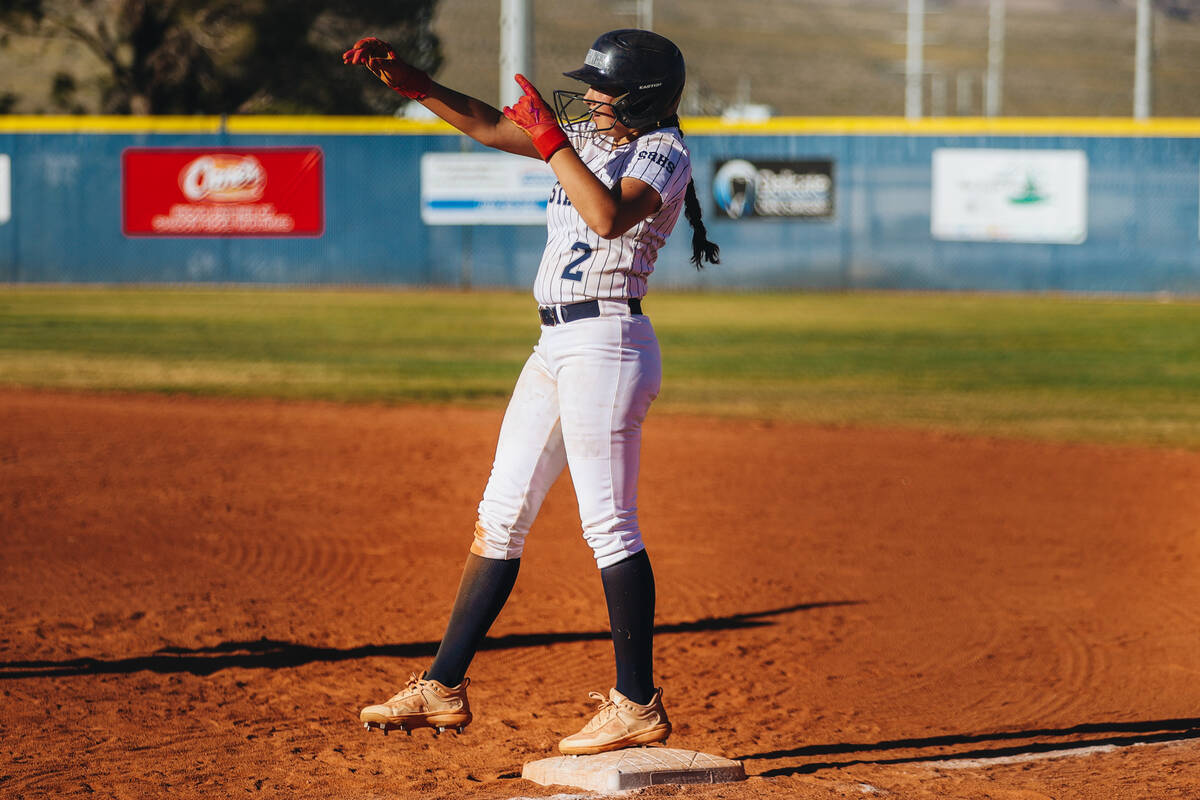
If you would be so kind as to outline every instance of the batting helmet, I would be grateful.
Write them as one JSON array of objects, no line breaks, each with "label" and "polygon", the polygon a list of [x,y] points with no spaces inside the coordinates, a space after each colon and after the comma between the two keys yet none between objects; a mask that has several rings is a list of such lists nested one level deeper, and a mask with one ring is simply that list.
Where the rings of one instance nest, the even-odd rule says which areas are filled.
[{"label": "batting helmet", "polygon": [[[583,67],[563,73],[616,98],[612,104],[614,116],[625,127],[642,131],[652,129],[675,113],[681,97],[685,79],[685,64],[681,51],[669,40],[653,32],[635,29],[620,29],[607,32],[597,38],[587,53]],[[582,93],[559,90],[555,92],[556,111],[564,125],[571,126],[591,119],[590,109],[583,111],[576,103],[582,100]]]}]

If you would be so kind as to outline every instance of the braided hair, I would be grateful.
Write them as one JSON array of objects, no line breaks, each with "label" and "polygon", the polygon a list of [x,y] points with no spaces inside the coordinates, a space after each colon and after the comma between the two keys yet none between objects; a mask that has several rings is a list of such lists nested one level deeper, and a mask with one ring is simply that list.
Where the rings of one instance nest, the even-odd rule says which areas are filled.
[{"label": "braided hair", "polygon": [[[690,177],[685,196],[685,216],[693,230],[692,241],[693,254],[691,260],[697,270],[703,269],[705,261],[712,264],[719,264],[719,246],[707,238],[707,230],[702,218],[702,209],[695,188],[694,181]],[[657,127],[677,127],[683,137],[683,133],[677,114],[658,122]]]},{"label": "braided hair", "polygon": [[702,211],[697,196],[693,180],[689,179],[685,197],[685,216],[693,229],[692,244],[693,254],[691,260],[698,270],[704,267],[704,261],[714,264],[720,263],[719,255],[720,249],[718,245],[708,240],[706,227],[702,219]]}]

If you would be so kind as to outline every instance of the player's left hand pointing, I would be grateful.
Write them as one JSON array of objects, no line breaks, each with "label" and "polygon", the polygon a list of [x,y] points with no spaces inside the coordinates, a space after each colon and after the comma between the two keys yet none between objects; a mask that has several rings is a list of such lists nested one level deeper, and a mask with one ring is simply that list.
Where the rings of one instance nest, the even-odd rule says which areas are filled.
[{"label": "player's left hand pointing", "polygon": [[516,74],[515,80],[522,90],[524,95],[512,106],[504,108],[501,113],[530,136],[535,147],[544,160],[549,161],[550,157],[561,148],[569,146],[569,141],[559,125],[555,114],[534,86],[522,74]]}]

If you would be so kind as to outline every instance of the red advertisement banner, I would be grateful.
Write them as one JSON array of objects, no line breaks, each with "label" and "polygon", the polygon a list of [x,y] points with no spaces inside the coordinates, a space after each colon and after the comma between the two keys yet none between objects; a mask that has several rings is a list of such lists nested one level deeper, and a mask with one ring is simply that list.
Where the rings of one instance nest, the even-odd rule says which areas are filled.
[{"label": "red advertisement banner", "polygon": [[126,236],[187,237],[235,236],[240,237],[321,236],[324,230],[323,157],[320,148],[129,148],[122,154],[123,231]]}]

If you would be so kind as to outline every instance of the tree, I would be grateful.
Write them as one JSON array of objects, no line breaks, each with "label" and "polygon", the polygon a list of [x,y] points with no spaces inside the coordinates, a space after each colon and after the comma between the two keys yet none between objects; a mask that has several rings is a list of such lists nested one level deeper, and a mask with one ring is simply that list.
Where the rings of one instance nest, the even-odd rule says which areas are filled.
[{"label": "tree", "polygon": [[[173,0],[0,0],[0,30],[22,36],[71,39],[82,44],[103,63],[101,102],[100,112],[146,114],[300,113],[348,114],[393,111],[403,99],[341,63],[341,53],[363,36],[372,35],[390,41],[405,59],[431,72],[441,65],[440,44],[430,27],[436,0]],[[67,87],[56,77],[59,91]]]}]

